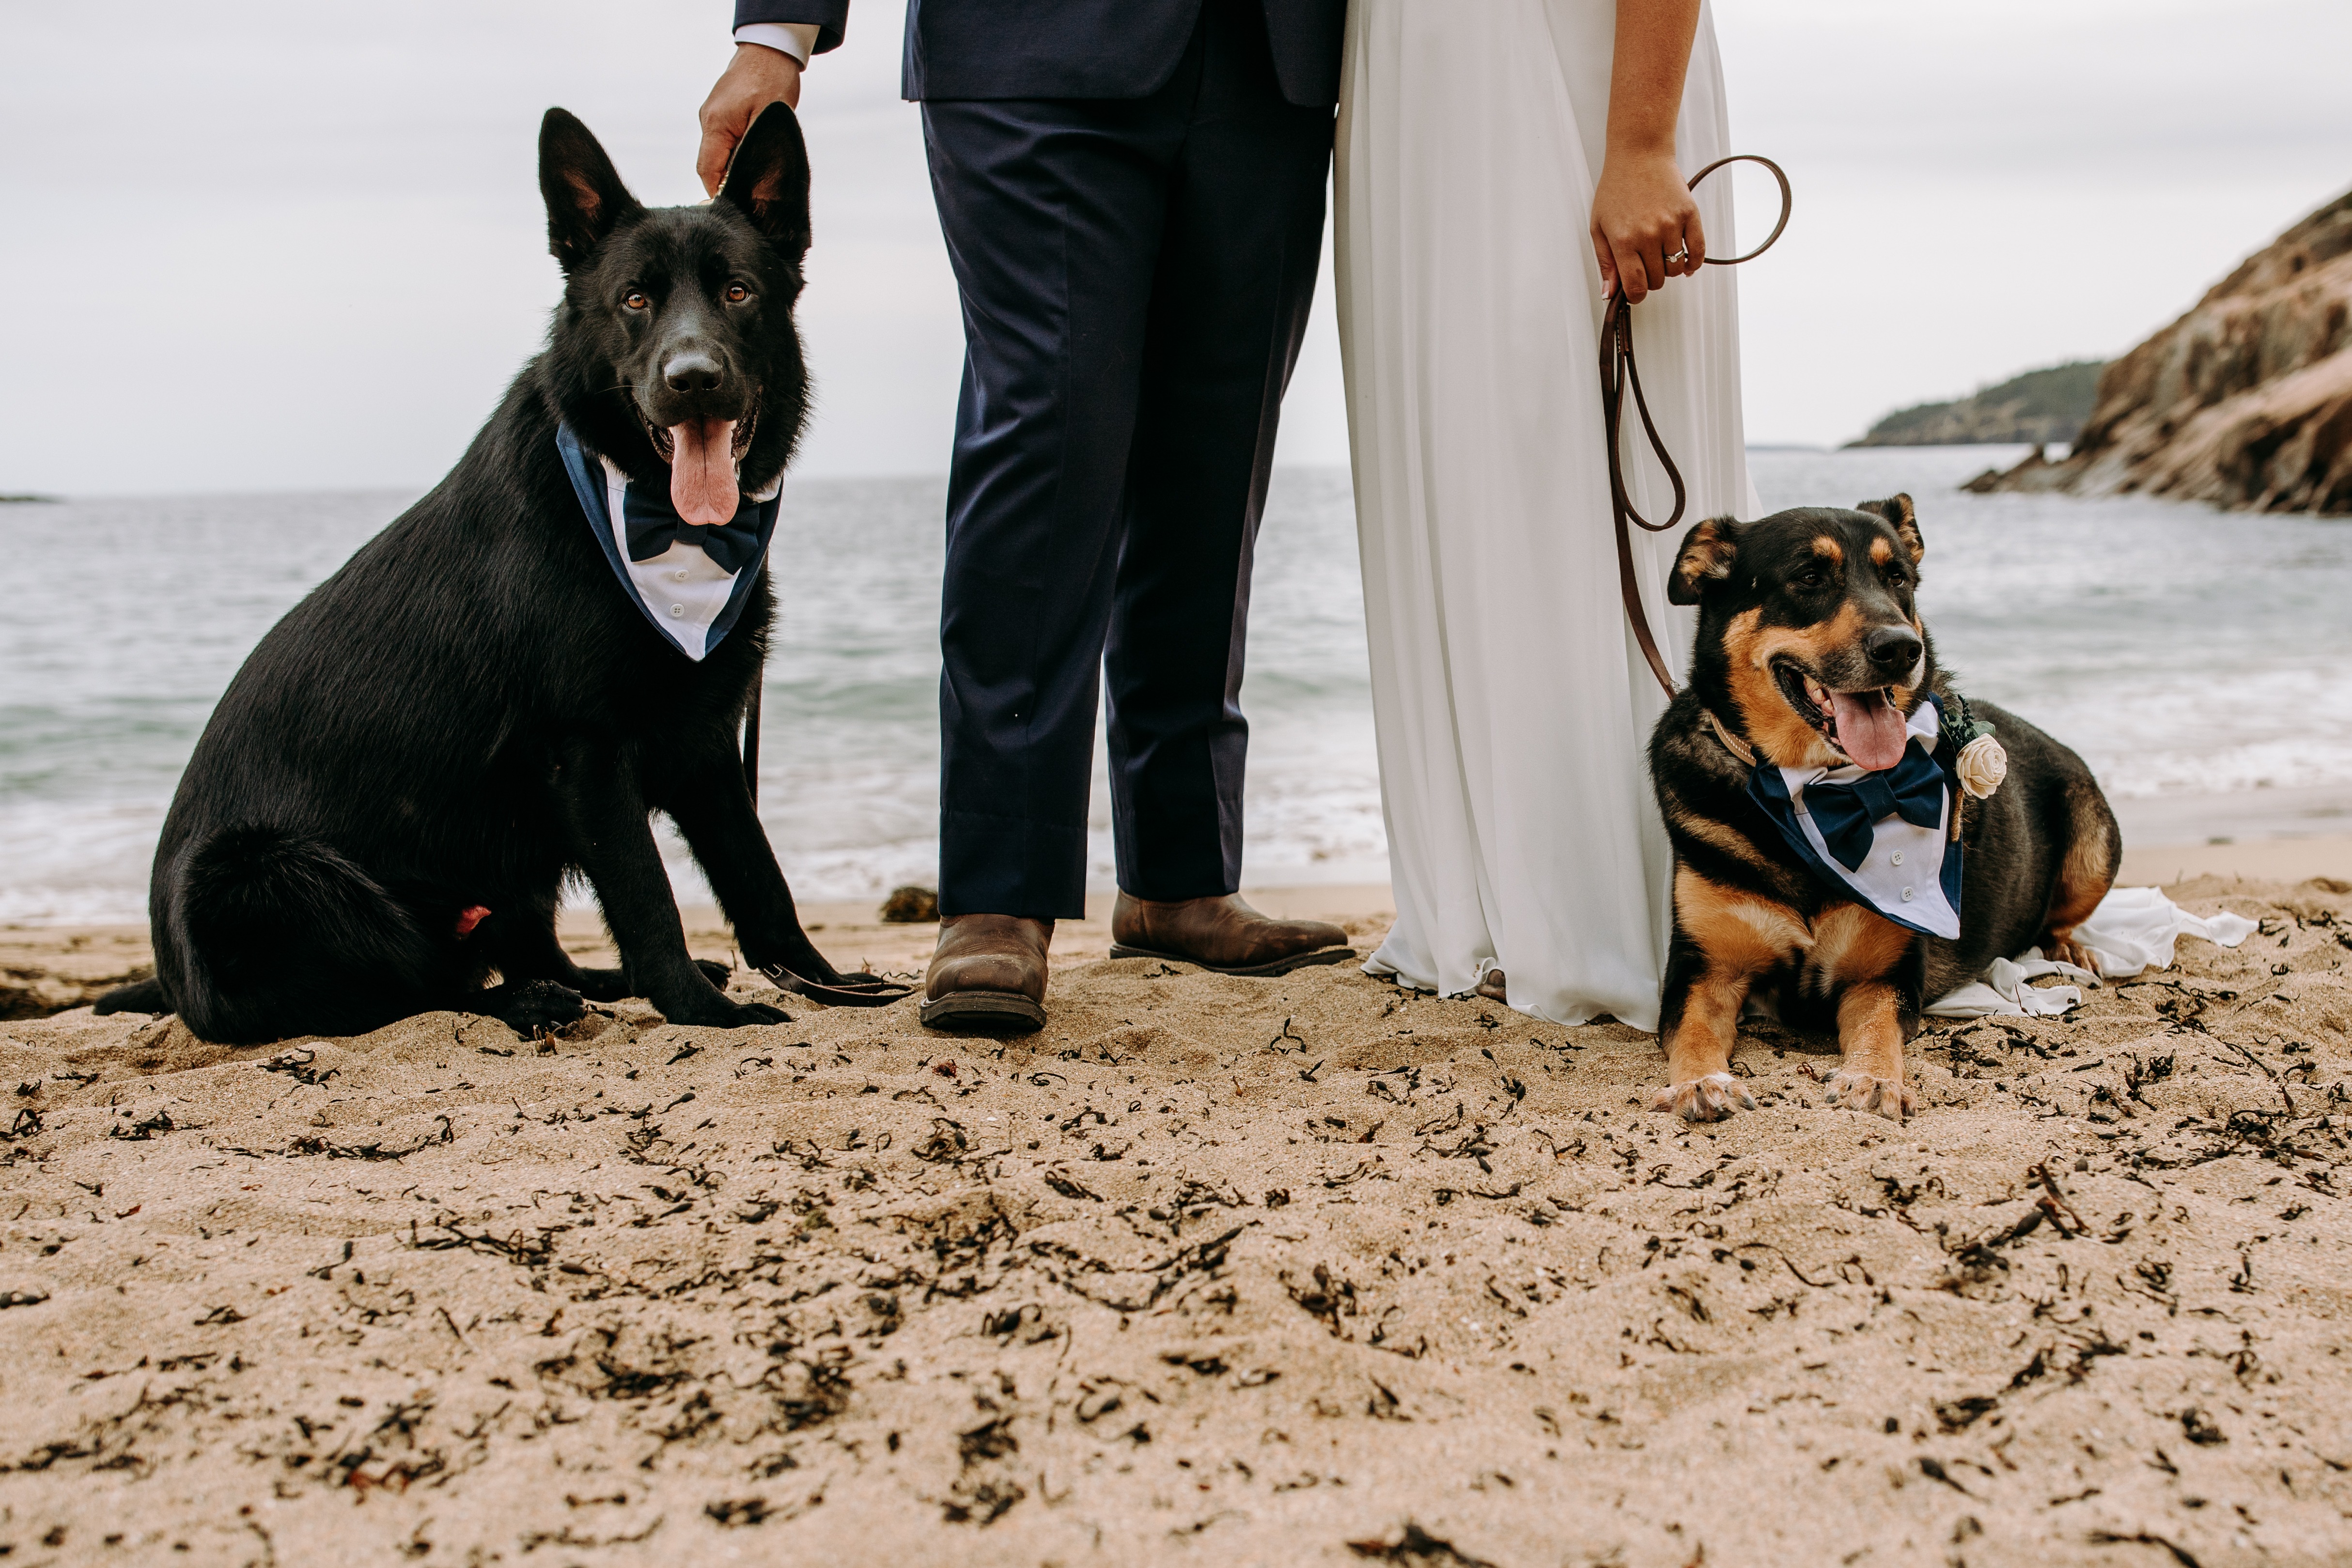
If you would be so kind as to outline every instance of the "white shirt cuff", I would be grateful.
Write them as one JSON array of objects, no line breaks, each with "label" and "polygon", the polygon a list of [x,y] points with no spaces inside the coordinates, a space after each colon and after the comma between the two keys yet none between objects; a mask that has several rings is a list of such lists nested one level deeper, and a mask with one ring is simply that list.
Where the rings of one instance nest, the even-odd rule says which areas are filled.
[{"label": "white shirt cuff", "polygon": [[788,55],[805,67],[810,57],[820,29],[817,24],[767,23],[744,25],[733,30],[735,43],[761,45]]}]

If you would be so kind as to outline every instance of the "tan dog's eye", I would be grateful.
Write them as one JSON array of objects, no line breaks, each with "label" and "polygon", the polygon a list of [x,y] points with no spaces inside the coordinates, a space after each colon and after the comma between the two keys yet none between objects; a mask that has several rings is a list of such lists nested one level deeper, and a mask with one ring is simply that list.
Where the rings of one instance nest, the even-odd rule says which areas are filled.
[{"label": "tan dog's eye", "polygon": [[745,303],[751,297],[750,290],[740,283],[730,284],[725,292],[724,298],[727,302],[732,304]]},{"label": "tan dog's eye", "polygon": [[632,290],[625,295],[623,302],[625,308],[632,311],[643,311],[650,307],[650,299],[643,291]]}]

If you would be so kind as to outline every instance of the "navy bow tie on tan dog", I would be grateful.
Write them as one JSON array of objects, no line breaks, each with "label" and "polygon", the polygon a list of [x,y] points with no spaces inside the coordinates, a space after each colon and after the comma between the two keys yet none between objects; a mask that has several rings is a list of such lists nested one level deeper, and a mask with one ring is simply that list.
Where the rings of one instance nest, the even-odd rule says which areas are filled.
[{"label": "navy bow tie on tan dog", "polygon": [[1804,791],[1808,810],[1834,858],[1849,871],[1858,870],[1873,850],[1875,823],[1895,815],[1918,828],[1936,829],[1942,825],[1948,779],[1944,768],[1924,750],[1912,747],[1895,768],[1880,772],[1864,772],[1848,783],[1823,779]]},{"label": "navy bow tie on tan dog", "polygon": [[1832,890],[1860,897],[1881,915],[1905,927],[1948,939],[1958,936],[1964,848],[1953,831],[1960,796],[1957,734],[1946,731],[1942,699],[1931,695],[1908,716],[1903,757],[1892,768],[1873,770],[1850,763],[1833,768],[1783,768],[1740,747],[1750,770],[1747,793],[1811,873]]}]

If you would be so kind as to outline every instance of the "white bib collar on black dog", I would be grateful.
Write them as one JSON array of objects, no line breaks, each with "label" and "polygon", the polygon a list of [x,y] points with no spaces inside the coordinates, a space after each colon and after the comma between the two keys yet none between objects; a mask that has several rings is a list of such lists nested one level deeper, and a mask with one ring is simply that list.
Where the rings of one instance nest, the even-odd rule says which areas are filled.
[{"label": "white bib collar on black dog", "polygon": [[558,424],[557,444],[588,521],[624,591],[654,627],[690,659],[699,662],[730,632],[761,571],[780,512],[781,477],[762,494],[742,496],[733,519],[716,528],[688,524],[678,517],[667,492],[632,485],[625,472],[607,459],[591,457],[567,425]]}]

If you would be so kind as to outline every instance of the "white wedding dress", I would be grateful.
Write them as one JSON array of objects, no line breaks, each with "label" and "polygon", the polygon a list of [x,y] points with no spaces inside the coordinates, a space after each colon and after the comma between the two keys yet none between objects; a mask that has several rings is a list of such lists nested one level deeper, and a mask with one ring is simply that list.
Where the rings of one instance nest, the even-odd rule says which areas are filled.
[{"label": "white wedding dress", "polygon": [[[1503,967],[1510,1007],[1563,1024],[1606,1015],[1654,1030],[1670,922],[1671,853],[1646,776],[1645,742],[1664,701],[1626,627],[1619,593],[1597,372],[1600,280],[1587,225],[1603,156],[1616,0],[1351,0],[1337,140],[1337,277],[1379,748],[1398,922],[1366,967],[1446,995],[1470,990],[1487,968]],[[1690,489],[1686,520],[1759,510],[1745,469],[1734,269],[1709,267],[1633,307],[1635,343],[1650,407]],[[1732,151],[1712,16],[1703,9],[1677,128],[1677,160],[1687,173]],[[1635,538],[1647,609],[1672,668],[1686,665],[1692,612],[1667,606],[1662,591],[1681,530]],[[1629,433],[1629,490],[1643,515],[1662,520],[1672,506],[1664,477]],[[1735,255],[1728,170],[1697,192],[1709,252]]]}]

